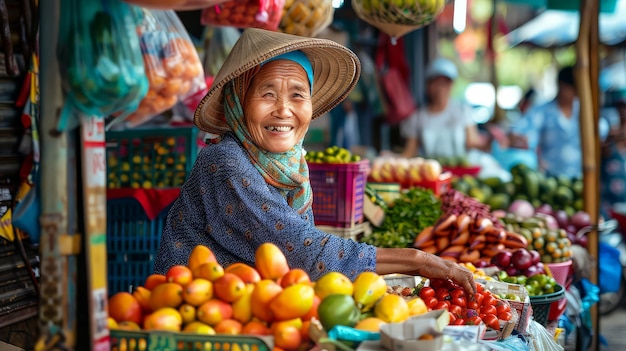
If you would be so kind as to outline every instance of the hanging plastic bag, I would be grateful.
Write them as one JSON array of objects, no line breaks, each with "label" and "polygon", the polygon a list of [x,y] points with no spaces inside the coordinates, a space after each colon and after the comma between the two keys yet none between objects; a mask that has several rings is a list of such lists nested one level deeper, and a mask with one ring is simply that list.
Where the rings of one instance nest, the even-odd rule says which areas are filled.
[{"label": "hanging plastic bag", "polygon": [[65,106],[59,126],[60,131],[64,129],[69,120],[76,122],[73,112],[77,110],[86,115],[108,116],[117,113],[120,119],[135,110],[147,91],[148,85],[136,31],[135,19],[131,6],[120,0],[96,0],[92,1],[72,0],[62,0],[61,7],[65,20],[61,22],[57,51],[63,84],[67,94]]},{"label": "hanging plastic bag", "polygon": [[203,10],[201,20],[202,25],[225,26],[230,26],[238,28],[246,28],[250,27],[276,31],[280,22],[285,2],[285,0],[233,0],[209,7]]},{"label": "hanging plastic bag", "polygon": [[304,36],[314,37],[331,24],[334,16],[334,8],[332,5],[332,0],[286,0],[285,3],[283,13],[279,27],[280,31],[285,33]]},{"label": "hanging plastic bag", "polygon": [[143,9],[136,12],[140,23],[137,27],[137,32],[140,36],[141,52],[149,84],[148,92],[139,104],[137,109],[124,120],[127,127],[136,127],[149,121],[154,117],[171,108],[179,102],[200,91],[206,89],[206,83],[204,79],[204,71],[196,49],[184,26],[175,12],[171,10],[153,10]]}]

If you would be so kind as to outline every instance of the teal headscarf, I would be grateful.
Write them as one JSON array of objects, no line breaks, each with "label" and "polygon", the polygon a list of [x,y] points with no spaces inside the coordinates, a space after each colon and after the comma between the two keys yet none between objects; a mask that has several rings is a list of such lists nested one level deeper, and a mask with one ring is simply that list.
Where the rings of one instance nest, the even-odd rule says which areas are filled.
[{"label": "teal headscarf", "polygon": [[[253,76],[263,64],[260,66],[226,84],[224,88],[224,113],[226,121],[236,137],[241,143],[255,167],[269,184],[281,190],[289,205],[302,214],[312,206],[312,192],[310,184],[308,166],[304,158],[303,140],[299,141],[293,148],[283,153],[273,153],[261,149],[254,143],[244,122],[244,116],[241,101]],[[303,66],[309,78],[312,88],[312,72],[310,63],[307,58],[308,68]],[[284,58],[302,64],[290,58]]]}]

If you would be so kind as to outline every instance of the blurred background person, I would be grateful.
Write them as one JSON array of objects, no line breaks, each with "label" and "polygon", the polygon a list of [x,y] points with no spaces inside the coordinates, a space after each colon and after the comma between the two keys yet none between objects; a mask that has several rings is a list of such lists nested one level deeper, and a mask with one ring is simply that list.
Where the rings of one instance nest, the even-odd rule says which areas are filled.
[{"label": "blurred background person", "polygon": [[608,93],[609,97],[608,104],[614,107],[619,117],[617,121],[610,130],[606,139],[602,144],[602,154],[600,180],[600,190],[601,212],[606,219],[610,216],[610,210],[618,203],[626,203],[626,88],[622,88]]},{"label": "blurred background person", "polygon": [[[538,169],[548,175],[555,176],[564,176],[577,179],[582,177],[582,159],[579,117],[579,102],[575,86],[573,66],[568,66],[561,69],[558,74],[557,81],[558,90],[557,95],[552,101],[532,108],[520,119],[512,125],[508,140],[509,147],[533,150],[537,154],[538,164]],[[608,123],[604,118],[600,118],[600,136],[603,140],[609,130]]]},{"label": "blurred background person", "polygon": [[451,94],[454,81],[458,76],[458,70],[453,62],[444,58],[437,58],[431,62],[427,68],[425,76],[426,80],[426,99],[425,104],[406,120],[401,123],[401,134],[405,141],[405,146],[401,156],[408,157],[420,156],[427,158],[438,158],[465,157],[470,149],[485,149],[489,140],[481,135],[473,118],[471,108],[466,104],[452,99]]}]

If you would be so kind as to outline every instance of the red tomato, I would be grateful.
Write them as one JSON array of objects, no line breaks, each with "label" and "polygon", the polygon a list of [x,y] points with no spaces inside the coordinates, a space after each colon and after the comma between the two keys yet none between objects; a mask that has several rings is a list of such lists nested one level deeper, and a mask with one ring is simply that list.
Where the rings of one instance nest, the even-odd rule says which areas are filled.
[{"label": "red tomato", "polygon": [[511,308],[509,304],[501,300],[500,299],[496,305],[497,311],[498,314],[502,312],[510,312],[511,310]]},{"label": "red tomato", "polygon": [[500,327],[498,317],[494,314],[493,314],[488,313],[482,318],[484,323],[490,328],[496,330],[500,330]]},{"label": "red tomato", "polygon": [[482,306],[485,294],[481,292],[482,293],[479,293],[475,294],[474,299],[477,303],[479,308],[481,306]]},{"label": "red tomato", "polygon": [[466,325],[479,325],[482,321],[481,317],[477,316],[473,316],[466,319],[465,324]]},{"label": "red tomato", "polygon": [[452,305],[457,305],[464,308],[467,307],[467,301],[465,296],[460,296],[456,297],[452,297],[452,298],[450,301]]},{"label": "red tomato", "polygon": [[454,325],[465,325],[465,320],[462,318],[458,318],[452,323],[450,324]]},{"label": "red tomato", "polygon": [[493,305],[483,305],[480,309],[480,314],[491,314],[496,315],[497,313],[497,308]]},{"label": "red tomato", "polygon": [[429,287],[422,287],[419,291],[419,296],[422,300],[426,301],[426,299],[431,297],[435,297],[435,291],[433,288]]},{"label": "red tomato", "polygon": [[448,310],[448,308],[449,304],[445,301],[439,301],[433,308],[433,310],[445,309]]},{"label": "red tomato", "polygon": [[450,295],[452,299],[459,297],[463,297],[465,296],[465,292],[463,289],[459,288],[460,289],[455,289],[451,291],[450,290]]},{"label": "red tomato", "polygon": [[471,300],[467,301],[467,308],[470,309],[478,310],[479,308],[478,302],[475,300]]},{"label": "red tomato", "polygon": [[448,312],[449,316],[449,323],[450,325],[454,325],[454,323],[457,319],[457,317],[454,313],[450,312]]},{"label": "red tomato", "polygon": [[497,317],[501,320],[507,321],[511,320],[512,316],[512,312],[510,311],[501,311],[503,312],[498,312]]},{"label": "red tomato", "polygon": [[452,304],[448,307],[448,311],[458,316],[462,316],[464,311],[462,307],[457,305]]},{"label": "red tomato", "polygon": [[435,297],[428,297],[430,298],[423,299],[427,307],[432,310],[437,305],[438,301]]},{"label": "red tomato", "polygon": [[482,306],[489,305],[491,305],[495,307],[499,299],[491,294],[492,293],[487,293],[489,294],[485,294],[483,299],[482,302]]},{"label": "red tomato", "polygon": [[477,293],[482,293],[484,290],[484,288],[482,284],[476,283],[476,289]]},{"label": "red tomato", "polygon": [[441,289],[436,291],[436,298],[440,301],[450,300],[450,294],[448,290],[444,289]]}]

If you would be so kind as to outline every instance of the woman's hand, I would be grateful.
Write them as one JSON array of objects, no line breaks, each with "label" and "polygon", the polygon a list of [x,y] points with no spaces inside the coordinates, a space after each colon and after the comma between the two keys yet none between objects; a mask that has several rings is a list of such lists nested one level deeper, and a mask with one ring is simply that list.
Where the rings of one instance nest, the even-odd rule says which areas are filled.
[{"label": "woman's hand", "polygon": [[474,281],[472,272],[455,262],[443,259],[438,256],[423,252],[419,250],[408,248],[377,248],[376,267],[377,274],[390,274],[395,273],[421,276],[427,278],[432,278],[449,279],[463,287],[467,294],[473,296],[476,291],[476,285]]}]

